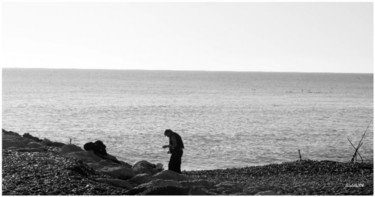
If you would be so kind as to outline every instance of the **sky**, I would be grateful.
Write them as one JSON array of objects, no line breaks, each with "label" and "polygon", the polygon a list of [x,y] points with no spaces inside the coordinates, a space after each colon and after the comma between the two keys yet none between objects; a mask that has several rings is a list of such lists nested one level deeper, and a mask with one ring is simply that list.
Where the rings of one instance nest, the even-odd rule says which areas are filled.
[{"label": "sky", "polygon": [[165,70],[251,71],[274,72],[328,72],[351,73],[373,73],[373,3],[369,2],[356,3],[346,2],[263,2],[149,2],[91,1],[27,2],[21,1],[17,2],[5,1],[2,5],[1,19],[2,31],[2,67],[45,68],[130,69]]}]

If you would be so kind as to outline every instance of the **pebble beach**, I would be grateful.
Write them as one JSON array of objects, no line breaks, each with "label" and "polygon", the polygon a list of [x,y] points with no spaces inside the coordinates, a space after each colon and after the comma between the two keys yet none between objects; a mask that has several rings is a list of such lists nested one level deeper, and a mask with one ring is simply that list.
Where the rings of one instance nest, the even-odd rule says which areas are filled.
[{"label": "pebble beach", "polygon": [[[100,158],[96,160],[94,156],[89,157],[87,151],[81,150],[77,147],[72,149],[75,145],[49,141],[45,139],[39,139],[30,135],[22,136],[15,132],[7,131],[3,129],[2,134],[3,145],[2,156],[2,195],[310,195],[373,195],[373,162],[346,162],[302,160],[259,166],[252,166],[240,168],[208,170],[184,171],[180,174],[174,173],[168,170],[156,170],[146,166],[154,166],[146,161],[131,165],[123,161],[121,165],[111,163]],[[111,170],[116,170],[114,175]]]}]

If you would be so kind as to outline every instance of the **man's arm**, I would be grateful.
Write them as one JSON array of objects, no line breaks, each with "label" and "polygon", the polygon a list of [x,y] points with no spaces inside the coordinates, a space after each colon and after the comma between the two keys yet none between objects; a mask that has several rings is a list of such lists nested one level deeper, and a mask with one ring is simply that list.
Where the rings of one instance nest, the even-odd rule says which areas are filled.
[{"label": "man's arm", "polygon": [[177,141],[175,137],[173,136],[169,137],[171,138],[171,144],[169,145],[164,145],[163,148],[168,148],[169,146],[172,150],[173,149],[177,147]]}]

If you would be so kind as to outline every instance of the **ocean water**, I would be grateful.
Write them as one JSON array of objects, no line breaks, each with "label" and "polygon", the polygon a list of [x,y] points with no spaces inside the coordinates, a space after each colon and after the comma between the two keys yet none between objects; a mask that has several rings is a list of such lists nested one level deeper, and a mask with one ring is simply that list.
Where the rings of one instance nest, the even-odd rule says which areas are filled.
[{"label": "ocean water", "polygon": [[373,74],[324,74],[300,73],[225,72],[150,71],[95,70],[21,69],[2,69],[2,125],[4,129],[67,143],[72,139],[72,143],[82,146],[89,141],[102,140],[107,146],[108,152],[129,163],[145,160],[167,166],[170,155],[161,147],[169,142],[163,134],[165,129],[171,129],[180,134],[184,140],[185,148],[182,163],[182,170],[192,170],[241,167],[299,160],[298,149],[300,149],[303,159],[350,161],[354,151],[347,139],[348,137],[356,146],[365,130],[369,126],[363,145],[360,150],[361,156],[366,160],[373,160]]}]

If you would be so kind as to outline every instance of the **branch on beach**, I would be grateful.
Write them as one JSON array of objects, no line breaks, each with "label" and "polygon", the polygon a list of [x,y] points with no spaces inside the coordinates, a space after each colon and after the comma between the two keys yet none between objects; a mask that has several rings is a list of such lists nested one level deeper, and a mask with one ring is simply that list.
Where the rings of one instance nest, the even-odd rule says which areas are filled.
[{"label": "branch on beach", "polygon": [[359,149],[363,144],[363,140],[372,122],[372,120],[367,127],[361,138],[361,139],[358,144],[357,147],[354,146],[352,142],[351,142],[349,138],[347,138],[350,143],[355,150],[355,151],[351,160],[352,164],[355,161],[357,161],[357,155],[359,155],[361,159],[361,160],[363,164],[363,159],[358,150],[359,150]]},{"label": "branch on beach", "polygon": [[355,158],[356,161],[357,159],[356,158],[356,154],[358,154],[358,157],[359,155],[363,164],[363,159],[361,155],[358,151],[359,148],[363,143],[360,144],[357,150],[357,148],[356,148],[350,140],[351,139],[347,138],[350,143],[355,150],[355,153],[354,154],[351,162],[353,162],[353,158]]}]

